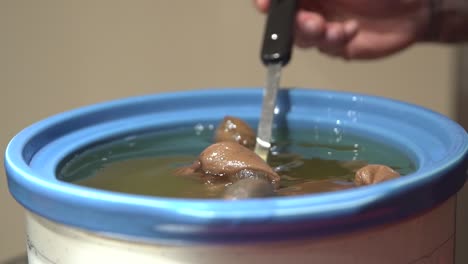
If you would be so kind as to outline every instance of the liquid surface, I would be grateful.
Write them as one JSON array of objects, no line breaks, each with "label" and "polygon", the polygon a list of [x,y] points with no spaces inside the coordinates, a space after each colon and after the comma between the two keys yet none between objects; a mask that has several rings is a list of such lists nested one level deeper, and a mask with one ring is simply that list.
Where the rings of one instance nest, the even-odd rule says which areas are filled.
[{"label": "liquid surface", "polygon": [[[96,146],[74,156],[58,170],[58,179],[89,187],[126,193],[170,197],[191,198],[216,198],[221,197],[226,184],[211,184],[202,182],[199,178],[179,176],[174,174],[177,169],[191,164],[203,149],[212,144],[214,125],[206,124],[197,124],[192,127],[167,130],[163,133],[144,134],[136,136],[130,136]],[[276,194],[281,195],[298,195],[308,193],[332,191],[355,187],[353,181],[355,171],[365,164],[384,164],[405,175],[415,170],[414,165],[406,156],[391,147],[351,135],[343,134],[338,135],[332,131],[310,129],[296,130],[288,131],[287,138],[277,139],[269,160],[270,164],[281,177],[281,185]]]}]

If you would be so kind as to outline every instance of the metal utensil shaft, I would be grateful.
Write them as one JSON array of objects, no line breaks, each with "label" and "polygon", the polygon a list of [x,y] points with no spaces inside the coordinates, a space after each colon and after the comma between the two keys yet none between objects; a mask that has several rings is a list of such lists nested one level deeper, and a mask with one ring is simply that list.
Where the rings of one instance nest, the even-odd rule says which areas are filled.
[{"label": "metal utensil shaft", "polygon": [[274,113],[276,103],[277,93],[278,93],[282,66],[280,62],[275,64],[269,64],[267,67],[267,75],[266,86],[264,90],[262,110],[259,124],[257,134],[255,149],[255,153],[259,156],[266,161],[268,158],[269,150],[271,146],[272,133]]}]

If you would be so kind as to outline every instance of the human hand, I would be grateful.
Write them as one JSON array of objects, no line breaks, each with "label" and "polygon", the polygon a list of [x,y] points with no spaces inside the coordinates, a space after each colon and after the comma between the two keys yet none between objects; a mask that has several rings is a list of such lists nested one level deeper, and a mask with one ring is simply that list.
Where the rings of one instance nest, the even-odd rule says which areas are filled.
[{"label": "human hand", "polygon": [[[327,54],[348,59],[372,59],[387,56],[403,49],[418,41],[424,40],[429,23],[430,11],[428,0],[299,0],[299,8],[296,19],[295,44],[303,48],[316,47],[321,51]],[[255,0],[255,4],[258,10],[264,13],[267,12],[270,0]]]}]

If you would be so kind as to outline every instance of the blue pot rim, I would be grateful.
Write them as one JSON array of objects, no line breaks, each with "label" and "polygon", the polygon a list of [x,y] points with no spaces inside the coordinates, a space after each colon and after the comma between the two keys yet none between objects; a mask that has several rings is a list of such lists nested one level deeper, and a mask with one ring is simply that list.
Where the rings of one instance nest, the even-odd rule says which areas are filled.
[{"label": "blue pot rim", "polygon": [[[5,165],[10,191],[16,200],[29,210],[43,217],[66,225],[115,236],[156,241],[163,243],[192,243],[266,241],[294,238],[325,236],[405,219],[410,216],[421,213],[441,203],[456,193],[465,182],[468,145],[467,135],[464,129],[448,118],[425,108],[394,100],[362,94],[299,88],[284,89],[280,92],[291,101],[291,117],[320,123],[333,122],[338,118],[342,119],[345,127],[350,129],[357,128],[371,138],[378,134],[386,135],[385,139],[405,149],[418,163],[418,170],[409,176],[375,185],[336,192],[289,197],[258,199],[230,202],[215,200],[183,199],[141,196],[104,191],[75,185],[57,180],[55,174],[60,163],[72,153],[93,143],[122,135],[128,132],[185,122],[191,118],[189,113],[196,113],[196,117],[209,118],[231,114],[254,117],[260,113],[262,89],[242,87],[176,92],[134,97],[106,102],[65,112],[35,123],[17,134],[8,145],[5,155]],[[346,119],[351,110],[360,116],[356,120]],[[328,116],[322,117],[325,110]]]}]

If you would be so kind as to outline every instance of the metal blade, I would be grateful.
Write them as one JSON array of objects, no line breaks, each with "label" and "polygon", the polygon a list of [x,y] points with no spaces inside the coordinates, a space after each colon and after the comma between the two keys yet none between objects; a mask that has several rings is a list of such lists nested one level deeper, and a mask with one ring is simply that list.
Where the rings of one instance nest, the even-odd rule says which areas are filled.
[{"label": "metal blade", "polygon": [[260,156],[263,160],[267,161],[269,152],[271,145],[272,131],[273,125],[274,111],[276,104],[277,93],[279,88],[281,73],[282,66],[280,62],[275,64],[271,64],[267,66],[267,75],[266,86],[264,90],[262,110],[257,132],[256,144],[255,149],[255,153]]}]

